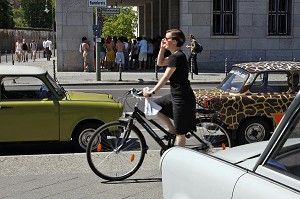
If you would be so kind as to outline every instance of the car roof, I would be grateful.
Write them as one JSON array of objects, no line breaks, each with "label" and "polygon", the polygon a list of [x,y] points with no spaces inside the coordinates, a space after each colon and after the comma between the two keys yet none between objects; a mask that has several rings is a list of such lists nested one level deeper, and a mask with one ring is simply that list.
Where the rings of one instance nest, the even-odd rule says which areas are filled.
[{"label": "car roof", "polygon": [[8,65],[0,65],[0,75],[42,75],[47,73],[48,72],[44,69],[39,67],[30,66]]},{"label": "car roof", "polygon": [[234,64],[233,67],[238,67],[243,69],[251,73],[255,73],[265,71],[295,71],[300,70],[300,62],[288,61],[262,61],[258,62],[253,62]]}]

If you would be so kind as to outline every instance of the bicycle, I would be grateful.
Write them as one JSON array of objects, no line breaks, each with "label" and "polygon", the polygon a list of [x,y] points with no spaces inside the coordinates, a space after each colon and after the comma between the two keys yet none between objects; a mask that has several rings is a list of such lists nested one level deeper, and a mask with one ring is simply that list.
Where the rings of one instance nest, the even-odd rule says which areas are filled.
[{"label": "bicycle", "polygon": [[[125,114],[125,116],[117,121],[107,123],[98,128],[94,133],[90,139],[87,148],[87,157],[88,163],[93,172],[100,177],[106,180],[113,181],[123,180],[133,175],[141,166],[148,149],[144,136],[135,124],[135,122],[139,123],[158,144],[161,147],[160,156],[168,149],[174,146],[176,136],[171,134],[160,125],[153,120],[148,120],[143,112],[138,107],[141,100],[142,91],[135,89],[131,89],[123,96],[124,102],[124,108],[127,103],[127,98],[130,96],[137,100],[131,114]],[[196,150],[208,153],[224,149],[227,147],[231,147],[231,139],[223,123],[216,117],[217,115],[205,109],[197,109],[197,132],[189,132],[186,136],[187,138],[186,147]],[[159,136],[151,127],[149,123],[157,127],[163,134],[163,136]]]}]

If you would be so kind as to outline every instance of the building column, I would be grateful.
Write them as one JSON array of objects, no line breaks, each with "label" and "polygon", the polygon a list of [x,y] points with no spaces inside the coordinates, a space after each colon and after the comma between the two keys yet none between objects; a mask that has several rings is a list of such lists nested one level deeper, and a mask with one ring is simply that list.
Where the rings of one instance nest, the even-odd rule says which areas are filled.
[{"label": "building column", "polygon": [[169,1],[167,0],[159,0],[160,4],[159,2],[160,7],[159,12],[160,18],[159,16],[160,21],[159,22],[160,26],[160,30],[159,31],[161,36],[164,37],[165,35],[166,30],[170,29],[169,28],[169,22],[168,24],[169,18]]},{"label": "building column", "polygon": [[159,9],[160,5],[159,4],[159,0],[153,0],[152,5],[152,23],[153,25],[152,30],[153,34],[152,38],[156,38],[157,36],[161,36],[160,31],[159,33],[160,26],[160,22],[159,17],[160,17],[159,13]]},{"label": "building column", "polygon": [[180,21],[179,23],[180,17],[180,13],[178,12],[180,12],[179,8],[180,0],[169,0],[169,5],[168,10],[170,11],[169,16],[169,27],[172,28],[180,28]]},{"label": "building column", "polygon": [[152,9],[151,3],[147,3],[145,4],[144,15],[144,20],[145,34],[147,38],[151,38],[152,36]]},{"label": "building column", "polygon": [[138,35],[138,37],[143,35],[144,34],[145,34],[144,19],[144,6],[139,6],[138,9],[138,32],[137,30],[138,34],[137,37]]}]

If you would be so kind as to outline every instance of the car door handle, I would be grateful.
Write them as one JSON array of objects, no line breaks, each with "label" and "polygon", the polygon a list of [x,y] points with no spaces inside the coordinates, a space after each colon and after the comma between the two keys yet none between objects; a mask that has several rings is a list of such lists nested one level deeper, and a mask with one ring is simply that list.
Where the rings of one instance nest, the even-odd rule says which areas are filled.
[{"label": "car door handle", "polygon": [[0,110],[1,109],[13,108],[14,107],[4,106],[0,106]]}]

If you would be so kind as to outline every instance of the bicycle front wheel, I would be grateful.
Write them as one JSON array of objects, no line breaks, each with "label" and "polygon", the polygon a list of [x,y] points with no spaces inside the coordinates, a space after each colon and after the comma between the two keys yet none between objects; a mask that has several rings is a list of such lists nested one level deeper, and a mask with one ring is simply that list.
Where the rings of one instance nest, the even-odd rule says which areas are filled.
[{"label": "bicycle front wheel", "polygon": [[228,147],[232,147],[231,139],[230,135],[227,130],[227,129],[222,122],[216,119],[212,118],[199,118],[197,122],[197,131],[195,132],[191,132],[191,133],[187,135],[186,147],[194,149],[205,152],[206,153],[213,153],[219,150],[225,150],[227,146]]},{"label": "bicycle front wheel", "polygon": [[[134,125],[131,130],[127,128],[127,122],[121,122],[117,121],[115,122],[107,123],[96,130],[89,141],[87,148],[87,157],[88,163],[93,172],[100,177],[104,179],[112,181],[116,181],[123,180],[133,175],[140,167],[144,159],[146,151],[146,145],[144,137],[138,129]],[[95,150],[95,142],[98,142]]]}]

